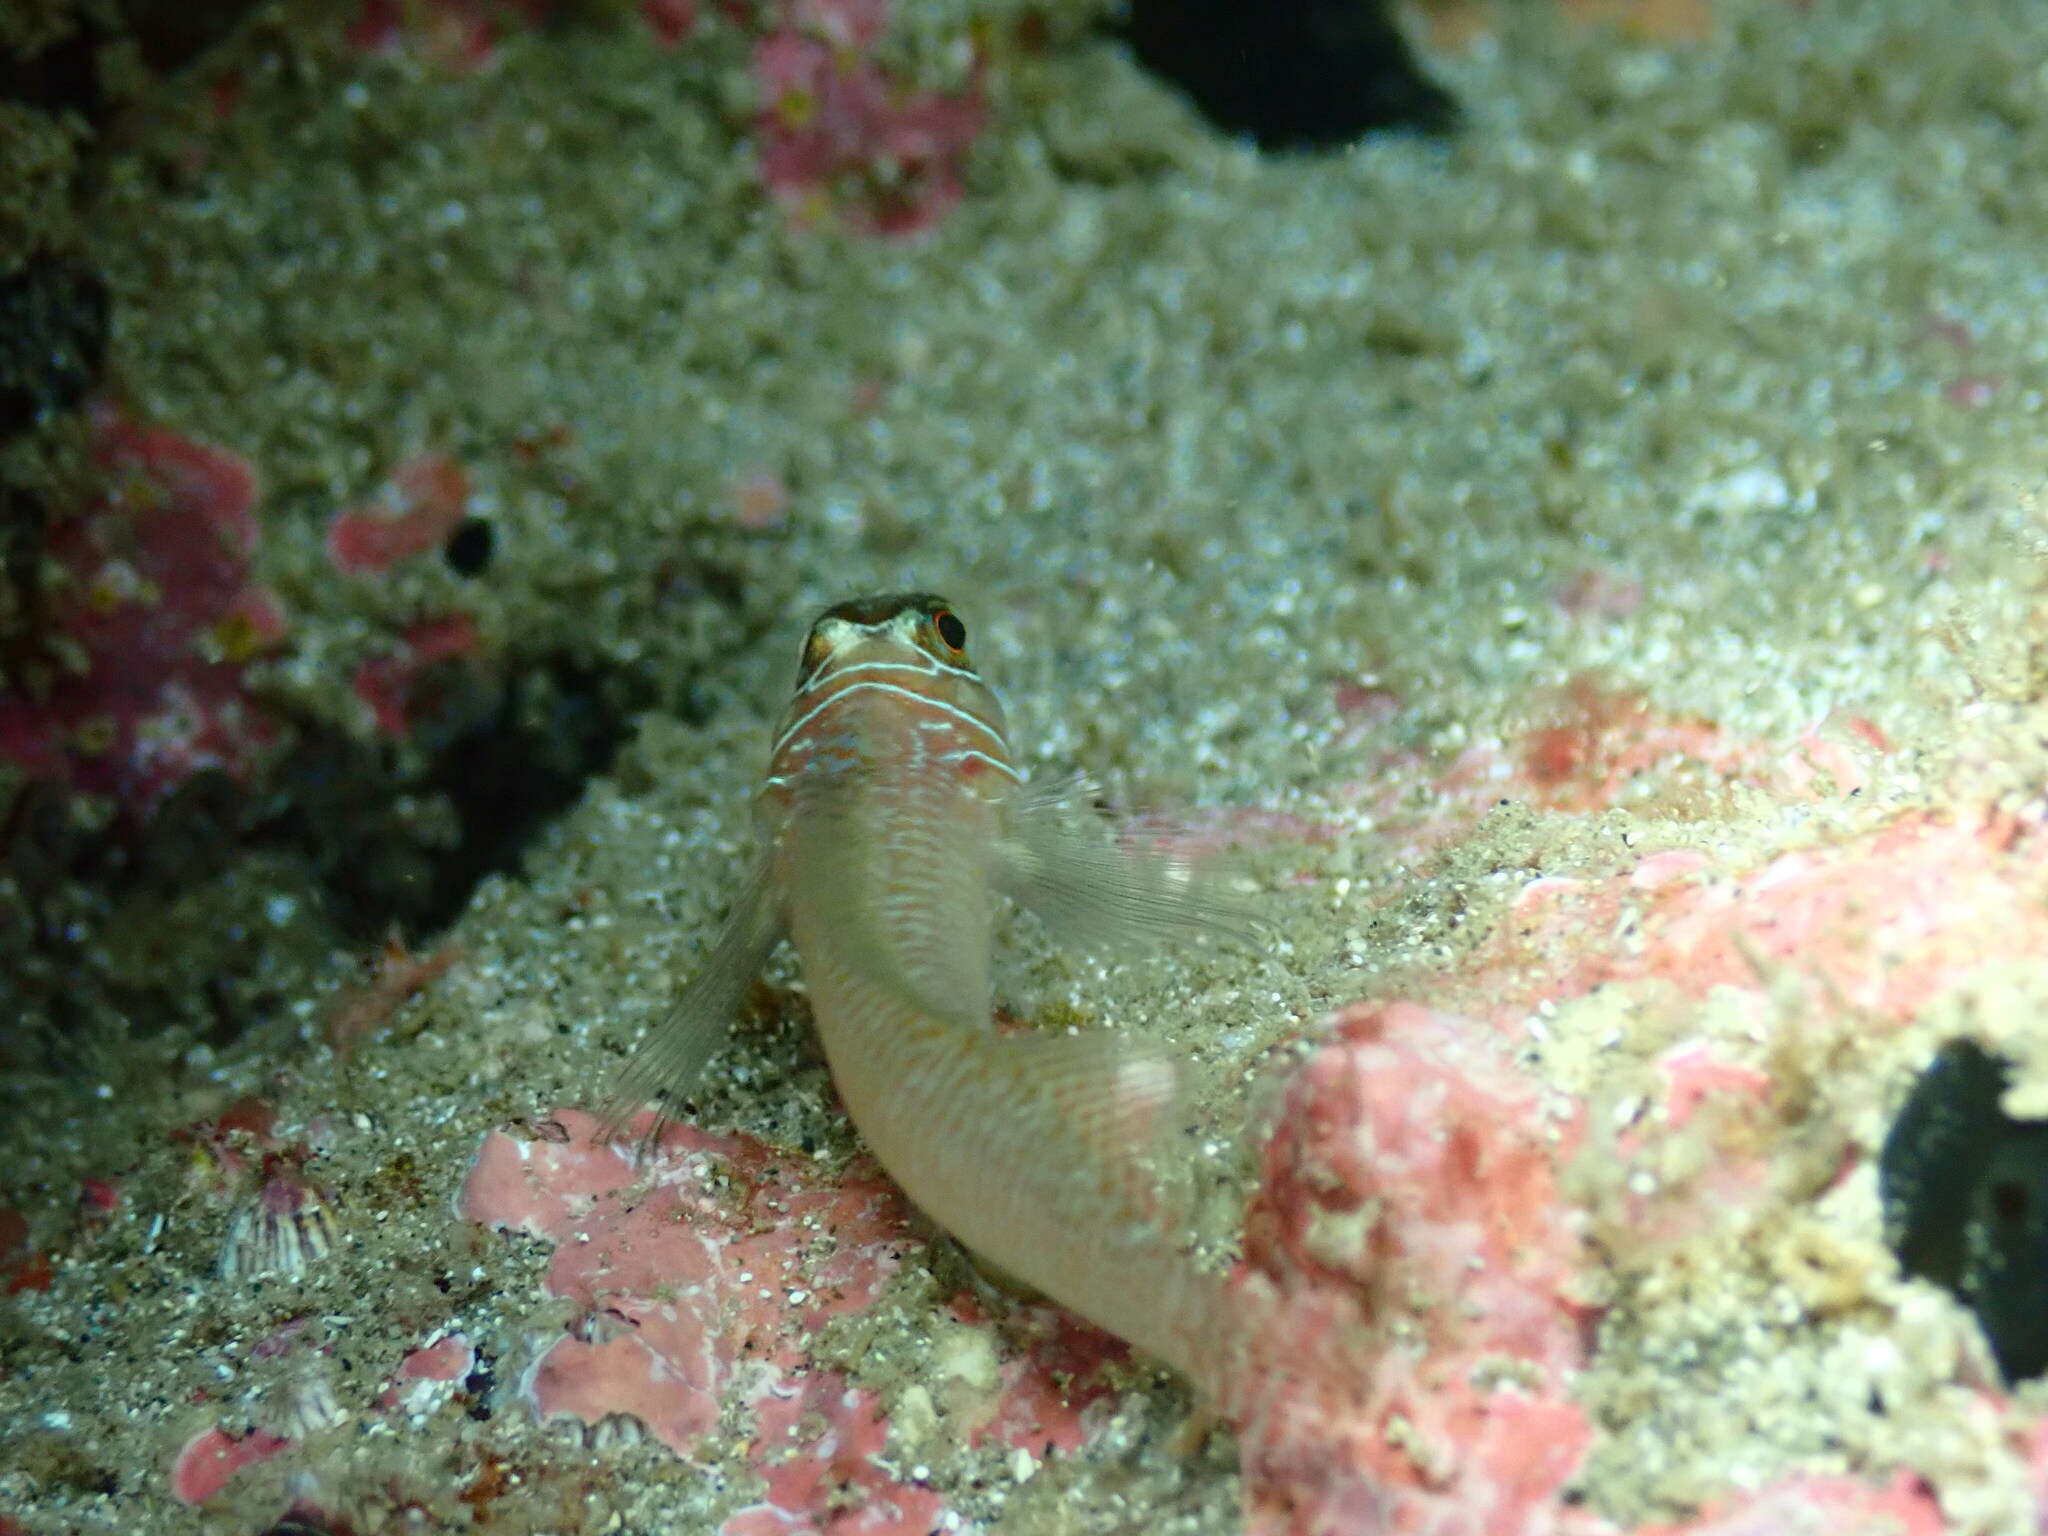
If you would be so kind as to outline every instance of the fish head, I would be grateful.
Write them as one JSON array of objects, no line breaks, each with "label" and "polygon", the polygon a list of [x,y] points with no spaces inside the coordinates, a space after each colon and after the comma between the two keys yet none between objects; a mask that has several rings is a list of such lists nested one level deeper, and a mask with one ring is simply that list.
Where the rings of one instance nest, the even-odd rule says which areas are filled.
[{"label": "fish head", "polygon": [[849,599],[826,608],[812,623],[803,648],[792,698],[777,735],[763,797],[771,802],[818,786],[963,786],[979,795],[1016,786],[1003,709],[969,658],[967,625],[947,599],[929,592],[899,592]]},{"label": "fish head", "polygon": [[901,592],[858,597],[830,605],[813,621],[805,642],[796,683],[798,697],[823,676],[871,662],[930,668],[933,678],[968,684],[989,704],[995,703],[968,658],[966,625],[948,599],[930,592]]}]

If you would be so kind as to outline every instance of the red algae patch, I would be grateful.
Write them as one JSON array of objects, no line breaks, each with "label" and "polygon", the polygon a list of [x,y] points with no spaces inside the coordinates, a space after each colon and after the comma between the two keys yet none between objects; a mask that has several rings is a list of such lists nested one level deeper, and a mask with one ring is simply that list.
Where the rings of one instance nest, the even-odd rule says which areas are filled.
[{"label": "red algae patch", "polygon": [[769,1393],[759,1404],[758,1462],[768,1484],[768,1498],[734,1514],[720,1528],[721,1536],[785,1536],[789,1533],[815,1533],[819,1536],[925,1536],[938,1527],[944,1503],[934,1491],[891,1479],[876,1460],[885,1448],[887,1428],[874,1393],[847,1386],[835,1372],[820,1372],[800,1378],[790,1390]]},{"label": "red algae patch", "polygon": [[1729,761],[1731,747],[1714,726],[1704,720],[1667,717],[1653,711],[1640,695],[1605,687],[1594,679],[1581,676],[1566,686],[1555,708],[1556,720],[1533,731],[1521,748],[1520,771],[1544,805],[1559,809],[1586,810],[1614,803],[1623,784],[1651,767],[1677,760],[1693,760],[1720,768]]},{"label": "red algae patch", "polygon": [[415,954],[405,946],[401,933],[394,928],[378,951],[365,962],[362,979],[339,990],[323,1008],[323,1029],[329,1043],[343,1056],[385,1027],[403,1005],[439,979],[463,957],[461,949],[449,944],[427,953]]},{"label": "red algae patch", "polygon": [[[555,1242],[543,1288],[578,1309],[568,1334],[547,1348],[527,1373],[523,1392],[539,1417],[570,1417],[591,1428],[625,1414],[677,1455],[689,1455],[735,1397],[756,1420],[748,1458],[767,1483],[767,1501],[737,1512],[723,1529],[731,1536],[790,1530],[876,1533],[929,1531],[943,1507],[938,1493],[889,1473],[880,1459],[889,1431],[877,1393],[809,1360],[809,1343],[825,1322],[869,1308],[915,1238],[903,1197],[869,1163],[828,1181],[809,1162],[743,1135],[720,1135],[669,1122],[650,1140],[651,1116],[644,1116],[614,1143],[596,1142],[594,1118],[566,1108],[523,1135],[501,1130],[486,1136],[456,1201],[461,1218]],[[988,1402],[956,1405],[963,1418],[1017,1446],[1073,1448],[1083,1440],[1079,1410],[1093,1393],[1085,1383],[1064,1394],[1051,1384],[1082,1359],[1102,1360],[1059,1339],[1041,1355],[1004,1361],[983,1385]]]},{"label": "red algae patch", "polygon": [[[1639,1536],[1929,1535],[1949,1528],[1926,1448],[1866,1449],[1851,1464],[1874,1480],[1800,1470],[1797,1458],[1740,1492],[1706,1491],[1689,1520],[1630,1528],[1595,1514],[1590,1501],[1615,1453],[1594,1422],[1617,1398],[1612,1383],[1588,1395],[1607,1321],[1621,1321],[1622,1372],[1637,1368],[1630,1310],[1717,1284],[1702,1274],[1744,1244],[1764,1279],[1805,1254],[1819,1338],[1850,1295],[1879,1300],[1883,1274],[1827,1270],[1827,1256],[1868,1266],[1860,1195],[1843,1187],[1860,1163],[1842,1083],[1816,1086],[1816,1071],[1842,1072],[1866,1022],[1904,1026],[1986,968],[2048,946],[2041,812],[1982,799],[1891,812],[1858,809],[1892,744],[1869,722],[1842,718],[1780,745],[1744,739],[1705,719],[1666,716],[1640,697],[1582,680],[1552,696],[1519,744],[1474,746],[1437,774],[1416,758],[1389,755],[1382,775],[1338,790],[1399,857],[1461,859],[1486,808],[1514,802],[1539,812],[1532,825],[1569,840],[1572,822],[1641,809],[1605,871],[1530,879],[1487,935],[1452,965],[1402,972],[1398,993],[1341,1009],[1288,1086],[1246,1226],[1240,1295],[1271,1316],[1252,1345],[1237,1404],[1251,1528],[1263,1536],[1407,1532],[1475,1536],[1638,1530]],[[1742,832],[1744,807],[1781,806],[1774,835]]]},{"label": "red algae patch", "polygon": [[460,1380],[469,1372],[475,1358],[473,1348],[462,1334],[455,1334],[436,1343],[411,1352],[402,1360],[397,1375],[402,1380],[418,1380],[441,1382]]},{"label": "red algae patch", "polygon": [[387,1411],[399,1410],[415,1419],[423,1419],[449,1400],[478,1364],[477,1352],[467,1336],[459,1332],[438,1337],[404,1355],[377,1400],[377,1406]]},{"label": "red algae patch", "polygon": [[[1829,718],[1804,731],[1790,748],[1738,738],[1707,718],[1666,713],[1640,693],[1583,673],[1531,700],[1526,727],[1517,738],[1477,741],[1441,767],[1415,749],[1369,751],[1362,773],[1347,774],[1332,787],[1329,798],[1354,822],[1379,833],[1388,859],[1415,861],[1457,845],[1489,810],[1512,801],[1548,812],[1589,815],[1614,809],[1724,811],[1728,792],[1739,787],[1791,802],[1827,800],[1866,787],[1871,762],[1892,750],[1884,734],[1862,717]],[[1343,748],[1362,746],[1404,707],[1398,695],[1348,679],[1335,685],[1332,702],[1338,723],[1332,745]],[[1345,835],[1342,825],[1319,829],[1315,842]]]},{"label": "red algae patch", "polygon": [[[1967,801],[1945,807],[1903,810],[1885,822],[1823,836],[1797,833],[1799,846],[1761,852],[1713,846],[1650,847],[1610,874],[1541,877],[1529,880],[1485,945],[1433,983],[1433,1003],[1518,1027],[1538,1005],[1581,997],[1604,985],[1657,979],[1698,1000],[1720,987],[1757,988],[1767,967],[1787,967],[1845,1005],[1904,1020],[1977,967],[2048,943],[2048,876],[2041,875],[2042,812]],[[1733,815],[1713,797],[1738,788],[1788,806],[1841,807],[1868,790],[1892,743],[1861,717],[1831,718],[1786,745],[1742,739],[1703,718],[1666,716],[1641,697],[1582,676],[1540,706],[1539,721],[1517,743],[1474,745],[1431,781],[1420,812],[1400,807],[1420,765],[1409,757],[1388,756],[1375,776],[1338,786],[1337,800],[1357,807],[1405,859],[1427,858],[1459,843],[1487,809],[1512,802],[1575,818],[1634,807],[1694,845],[1703,814]]]},{"label": "red algae patch", "polygon": [[1700,1041],[1688,1041],[1666,1053],[1658,1062],[1667,1084],[1664,1102],[1665,1121],[1674,1130],[1681,1129],[1712,1095],[1732,1093],[1757,1103],[1766,1100],[1771,1087],[1768,1075],[1754,1068],[1724,1060]]},{"label": "red algae patch", "polygon": [[397,0],[363,0],[345,33],[348,44],[366,53],[393,58],[408,54],[455,74],[484,70],[495,61],[500,24],[510,18],[538,23],[549,8],[546,0],[522,0],[509,6],[489,6],[481,0],[428,0],[410,4]]},{"label": "red algae patch", "polygon": [[10,1295],[28,1291],[48,1291],[53,1281],[54,1275],[47,1256],[35,1251],[26,1217],[15,1208],[0,1208],[0,1288]]}]

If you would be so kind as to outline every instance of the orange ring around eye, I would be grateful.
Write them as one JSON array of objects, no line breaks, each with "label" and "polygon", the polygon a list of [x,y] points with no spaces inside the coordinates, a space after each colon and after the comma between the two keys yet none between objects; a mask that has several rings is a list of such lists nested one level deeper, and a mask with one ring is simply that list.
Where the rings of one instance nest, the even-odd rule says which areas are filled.
[{"label": "orange ring around eye", "polygon": [[965,624],[949,609],[940,609],[931,616],[932,625],[940,640],[951,650],[957,653],[963,651],[967,637]]}]

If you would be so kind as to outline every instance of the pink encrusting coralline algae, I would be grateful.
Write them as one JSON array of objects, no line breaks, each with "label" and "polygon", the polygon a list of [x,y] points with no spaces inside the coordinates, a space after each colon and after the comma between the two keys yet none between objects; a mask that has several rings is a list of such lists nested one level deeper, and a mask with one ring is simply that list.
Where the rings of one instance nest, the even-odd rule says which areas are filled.
[{"label": "pink encrusting coralline algae", "polygon": [[[877,1394],[809,1361],[806,1348],[824,1322],[870,1306],[915,1238],[902,1197],[877,1171],[859,1166],[835,1181],[823,1180],[807,1158],[775,1151],[759,1141],[668,1123],[648,1142],[649,1116],[616,1141],[596,1140],[594,1118],[566,1108],[522,1135],[500,1130],[487,1136],[456,1200],[462,1218],[554,1241],[544,1288],[578,1309],[572,1330],[543,1349],[526,1374],[523,1391],[541,1418],[569,1417],[593,1427],[625,1414],[678,1455],[688,1454],[716,1422],[728,1394],[746,1404],[757,1424],[750,1458],[767,1483],[767,1500],[736,1512],[722,1527],[725,1536],[802,1531],[926,1536],[944,1506],[935,1491],[892,1475],[879,1460],[888,1434]],[[1082,1410],[1106,1389],[1087,1378],[1116,1345],[1052,1344],[970,1376],[947,1401],[949,1435],[967,1444],[990,1434],[1034,1452],[1079,1447],[1086,1435]],[[1064,1392],[1052,1382],[1054,1370],[1074,1378]]]},{"label": "pink encrusting coralline algae", "polygon": [[1604,1529],[1558,1500],[1592,1436],[1567,1388],[1586,1355],[1585,1313],[1569,1295],[1580,1254],[1569,1211],[1557,1192],[1557,1162],[1575,1139],[1570,1116],[1552,1115],[1485,1027],[1411,1003],[1349,1008],[1328,1021],[1329,1040],[1291,1080],[1278,1126],[1264,1153],[1262,1186],[1246,1221],[1246,1260],[1235,1284],[1247,1314],[1266,1318],[1227,1406],[1239,1422],[1254,1530],[1334,1536],[1351,1531],[1500,1536]]},{"label": "pink encrusting coralline algae", "polygon": [[[1659,978],[1698,998],[1718,987],[1754,988],[1762,967],[1785,966],[1815,985],[1817,1007],[1852,1006],[1884,1020],[1903,1021],[1977,966],[2048,946],[2048,907],[2021,897],[2044,887],[2037,870],[2044,839],[2041,819],[1991,805],[1903,813],[1871,832],[1837,844],[1783,853],[1745,869],[1687,849],[1649,855],[1630,871],[1602,880],[1554,879],[1531,883],[1493,944],[1452,981],[1459,1003],[1505,1022],[1523,1018],[1540,997],[1577,997],[1602,984]],[[1627,945],[1605,939],[1627,912],[1635,935]],[[1532,955],[1554,968],[1531,968]]]},{"label": "pink encrusting coralline algae", "polygon": [[99,501],[53,527],[45,551],[62,576],[51,592],[44,627],[57,642],[47,680],[15,681],[0,698],[0,752],[34,776],[111,798],[133,814],[145,816],[183,781],[208,768],[243,777],[273,738],[272,724],[248,690],[249,664],[282,639],[286,623],[279,602],[252,578],[251,562],[261,538],[255,472],[234,455],[163,428],[138,425],[109,404],[92,409],[93,455],[107,486]]},{"label": "pink encrusting coralline algae", "polygon": [[777,200],[801,215],[835,207],[855,228],[902,237],[926,230],[961,198],[964,156],[987,120],[978,76],[959,92],[912,91],[873,56],[889,20],[888,0],[781,0],[774,29],[754,46],[753,73],[762,104],[757,124],[761,178]]},{"label": "pink encrusting coralline algae", "polygon": [[1878,1489],[1845,1477],[1805,1477],[1789,1479],[1751,1497],[1722,1501],[1696,1519],[1677,1524],[1640,1527],[1632,1536],[1941,1536],[1950,1529],[1926,1484],[1902,1472],[1888,1485]]},{"label": "pink encrusting coralline algae", "polygon": [[[1577,1104],[1536,1087],[1485,1022],[1396,1002],[1347,1008],[1325,1022],[1324,1043],[1289,1083],[1229,1293],[1246,1333],[1219,1404],[1240,1426],[1250,1533],[1276,1536],[1595,1536],[1620,1529],[1581,1508],[1568,1493],[1594,1432],[1571,1387],[1587,1356],[1594,1312],[1573,1294],[1585,1256],[1559,1174],[1583,1136]],[[723,1522],[721,1536],[776,1536],[791,1531],[925,1535],[947,1515],[941,1495],[888,1469],[890,1429],[877,1393],[808,1358],[820,1325],[871,1305],[916,1237],[901,1196],[869,1165],[827,1181],[805,1157],[672,1123],[637,1153],[651,1116],[608,1143],[590,1115],[566,1109],[532,1127],[486,1136],[456,1203],[461,1217],[555,1243],[544,1288],[577,1308],[571,1328],[539,1349],[522,1387],[535,1413],[597,1426],[626,1415],[678,1454],[690,1454],[734,1398],[753,1415],[752,1460],[767,1494]],[[1094,1330],[1041,1320],[1041,1339],[950,1405],[949,1441],[1074,1450],[1087,1442],[1085,1406],[1108,1390],[1092,1370],[1121,1347]],[[1848,1536],[1896,1516],[1911,1536],[1940,1530],[1931,1494],[1903,1476],[1887,1489],[1844,1478],[1792,1480],[1726,1503],[1657,1536],[1741,1536],[1784,1529]],[[1677,1056],[1668,1108],[1687,1115],[1703,1095],[1754,1095],[1754,1077]],[[445,1340],[399,1376],[444,1379],[467,1359],[466,1346]],[[963,1295],[952,1317],[979,1328],[980,1307]],[[1770,1523],[1795,1509],[1805,1524]]]},{"label": "pink encrusting coralline algae", "polygon": [[[1614,1174],[1644,1259],[1766,1200],[1774,1173],[1772,1127],[1786,1110],[1749,1033],[1772,1017],[1771,975],[1810,982],[1813,1006],[1900,1021],[1987,961],[2048,942],[2038,871],[2044,819],[1987,806],[1944,814],[1910,812],[1867,832],[1741,866],[1689,847],[1650,852],[1606,878],[1535,879],[1482,947],[1406,1000],[1353,1005],[1326,1021],[1327,1039],[1290,1081],[1245,1230],[1245,1263],[1234,1282],[1243,1315],[1260,1318],[1225,1404],[1239,1423],[1253,1530],[1301,1536],[1394,1532],[1486,1536],[1612,1531],[1572,1495],[1594,1429],[1572,1396],[1599,1320],[1578,1199],[1586,1159],[1647,1167],[1680,1137],[1692,1138],[1690,1173],[1648,1205]],[[1700,795],[1737,783],[1795,804],[1864,792],[1890,743],[1864,720],[1829,722],[1783,748],[1739,740],[1706,720],[1666,718],[1637,697],[1583,681],[1565,690],[1525,742],[1470,750],[1432,784],[1430,817],[1404,821],[1391,788],[1414,764],[1335,796],[1365,802],[1380,836],[1425,860],[1504,797],[1580,815],[1663,794]],[[1585,1105],[1530,1078],[1510,1051],[1539,1009],[1564,1006],[1606,984],[1655,981],[1677,999],[1714,997],[1726,1017],[1749,1021],[1732,1035],[1682,1038],[1649,1064],[1649,1114],[1591,1146]],[[1926,1536],[1945,1528],[1934,1488],[1907,1470],[1884,1482],[1801,1476],[1715,1501],[1693,1522],[1653,1527],[1658,1536],[1840,1535],[1884,1531]]]},{"label": "pink encrusting coralline algae", "polygon": [[409,737],[416,723],[418,688],[423,675],[440,664],[472,654],[478,649],[481,637],[474,619],[458,612],[416,622],[399,633],[388,648],[360,662],[351,677],[350,690],[365,707],[379,734],[397,739]]},{"label": "pink encrusting coralline algae", "polygon": [[217,1426],[198,1432],[182,1447],[172,1467],[170,1482],[173,1495],[181,1504],[201,1505],[217,1497],[234,1477],[245,1468],[270,1459],[289,1449],[293,1442],[283,1437],[259,1430],[236,1436]]},{"label": "pink encrusting coralline algae", "polygon": [[[1247,1315],[1264,1318],[1227,1405],[1239,1425],[1252,1536],[1604,1536],[1622,1529],[1582,1508],[1569,1491],[1595,1433],[1571,1386],[1588,1359],[1597,1310],[1576,1296],[1588,1258],[1560,1176],[1583,1142],[1583,1112],[1573,1100],[1537,1089],[1486,1022],[1402,1002],[1348,1007],[1326,1022],[1327,1041],[1291,1080],[1245,1229],[1246,1260],[1234,1283]],[[1849,1478],[1792,1478],[1748,1496],[1730,1495],[1692,1522],[1641,1528],[1636,1536],[1933,1536],[1945,1527],[1926,1484],[1903,1472],[1884,1488]],[[1689,1051],[1675,1055],[1668,1110],[1681,1125],[1706,1094],[1756,1095],[1758,1074],[1707,1065]]]},{"label": "pink encrusting coralline algae", "polygon": [[[743,39],[757,100],[753,126],[760,181],[777,203],[802,220],[830,213],[859,233],[899,238],[927,231],[961,200],[966,155],[989,119],[976,44],[962,38],[963,77],[955,90],[920,86],[881,53],[895,7],[886,0],[726,0],[707,7],[694,0],[640,0],[638,10],[655,46],[673,50],[723,28]],[[410,54],[456,74],[484,70],[494,64],[500,33],[510,25],[540,26],[558,7],[554,0],[513,0],[494,6],[479,0],[364,0],[344,36],[353,47],[377,57]]]},{"label": "pink encrusting coralline algae", "polygon": [[337,513],[329,525],[325,545],[330,560],[337,569],[350,574],[381,573],[402,562],[439,548],[463,520],[470,496],[469,476],[461,464],[446,454],[428,452],[409,458],[394,469],[386,486],[369,503]]},{"label": "pink encrusting coralline algae", "polygon": [[[377,495],[366,503],[337,513],[329,523],[324,545],[331,565],[347,575],[373,579],[441,548],[466,517],[471,489],[469,473],[451,455],[425,451],[399,463]],[[482,638],[474,619],[465,612],[450,612],[414,620],[358,664],[350,680],[351,691],[365,708],[378,733],[398,740],[410,736],[416,723],[416,696],[421,676],[442,663],[477,652]]]}]

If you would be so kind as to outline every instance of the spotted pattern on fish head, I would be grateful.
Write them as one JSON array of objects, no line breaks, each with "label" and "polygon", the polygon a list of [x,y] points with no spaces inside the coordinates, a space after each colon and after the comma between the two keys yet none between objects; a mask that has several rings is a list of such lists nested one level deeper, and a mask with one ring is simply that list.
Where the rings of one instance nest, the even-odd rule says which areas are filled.
[{"label": "spotted pattern on fish head", "polygon": [[906,592],[856,598],[830,606],[813,622],[804,645],[794,693],[778,734],[762,791],[765,801],[785,800],[803,786],[856,779],[869,784],[885,780],[912,786],[957,785],[983,799],[1008,795],[1020,778],[1009,754],[1003,710],[968,658],[968,628],[948,600],[932,593]]}]

